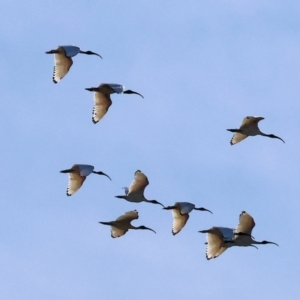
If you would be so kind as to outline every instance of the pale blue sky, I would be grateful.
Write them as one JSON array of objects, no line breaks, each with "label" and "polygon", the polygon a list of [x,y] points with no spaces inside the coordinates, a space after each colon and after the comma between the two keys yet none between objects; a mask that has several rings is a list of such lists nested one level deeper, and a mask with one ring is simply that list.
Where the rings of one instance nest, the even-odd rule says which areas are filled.
[{"label": "pale blue sky", "polygon": [[[0,214],[1,241],[0,246],[0,298],[9,300],[162,299],[298,299],[300,243],[295,231],[299,224],[299,189],[300,33],[300,1],[142,1],[32,1],[22,2],[13,0],[0,3],[0,71],[2,107],[0,111],[2,149],[1,153]],[[215,226],[236,227],[241,210],[246,210],[257,222],[252,235],[258,240],[268,240],[278,243],[280,247],[268,245],[252,248],[231,248],[215,260],[207,261],[205,257],[205,235],[197,232]],[[130,184],[137,168],[148,176],[150,183],[145,192],[146,197],[170,206],[177,201],[187,201],[211,210],[213,214],[194,211],[184,229],[174,237],[171,233],[172,217],[170,211],[163,211],[159,205],[133,204],[114,197],[123,193],[122,187]],[[101,83],[119,83],[142,94],[145,99],[132,95],[112,95],[113,103],[105,117],[96,126],[92,122],[93,95],[84,89]],[[52,83],[53,57],[44,52],[69,44],[99,53],[103,60],[95,56],[77,55],[69,73],[57,84]],[[278,135],[287,142],[261,137],[249,138],[233,147],[229,144],[232,134],[225,129],[238,127],[246,115],[264,116],[259,126],[263,132]],[[71,167],[74,163],[91,164],[111,177],[112,181],[102,176],[91,175],[73,197],[65,196],[68,176],[58,171]],[[111,239],[109,227],[97,222],[113,220],[125,212],[137,208],[140,218],[132,223],[156,229],[156,235],[149,231],[130,231],[120,239]]]}]

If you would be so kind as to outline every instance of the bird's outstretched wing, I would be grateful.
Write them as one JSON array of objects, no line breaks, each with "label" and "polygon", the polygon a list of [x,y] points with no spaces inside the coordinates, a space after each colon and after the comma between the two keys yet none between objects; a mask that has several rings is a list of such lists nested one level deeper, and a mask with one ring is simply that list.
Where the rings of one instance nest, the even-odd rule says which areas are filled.
[{"label": "bird's outstretched wing", "polygon": [[80,176],[79,174],[75,173],[69,173],[69,179],[67,189],[67,195],[70,196],[74,194],[82,185],[86,178],[86,176]]},{"label": "bird's outstretched wing", "polygon": [[122,222],[126,221],[130,223],[132,220],[140,218],[139,217],[138,212],[135,210],[131,211],[125,213],[116,219],[116,221],[122,221]]},{"label": "bird's outstretched wing", "polygon": [[143,194],[146,187],[149,183],[148,179],[145,174],[138,170],[135,172],[134,179],[129,188],[128,195],[131,194]]},{"label": "bird's outstretched wing", "polygon": [[252,231],[255,225],[254,219],[253,219],[251,215],[244,211],[240,214],[239,219],[239,224],[237,225],[236,232],[246,233],[250,235],[252,234]]},{"label": "bird's outstretched wing", "polygon": [[243,140],[248,137],[247,135],[237,132],[233,135],[233,136],[230,142],[231,145],[233,145]]},{"label": "bird's outstretched wing", "polygon": [[206,250],[206,256],[207,260],[209,260],[217,257],[221,255],[227,248],[228,247],[224,247],[224,238],[221,231],[216,227],[212,227],[211,229],[207,230],[205,230],[206,234],[207,243]]},{"label": "bird's outstretched wing", "polygon": [[92,120],[94,124],[95,124],[100,121],[107,112],[112,103],[112,102],[109,95],[100,93],[101,92],[95,92],[94,95],[94,104],[92,116]]},{"label": "bird's outstretched wing", "polygon": [[66,57],[64,54],[56,53],[54,56],[54,61],[55,63],[53,75],[53,82],[56,83],[57,83],[67,74],[73,63],[72,59],[70,57]]},{"label": "bird's outstretched wing", "polygon": [[180,232],[185,225],[189,218],[189,213],[183,214],[182,215],[178,209],[174,209],[172,210],[173,218],[172,231],[173,235],[175,235]]}]

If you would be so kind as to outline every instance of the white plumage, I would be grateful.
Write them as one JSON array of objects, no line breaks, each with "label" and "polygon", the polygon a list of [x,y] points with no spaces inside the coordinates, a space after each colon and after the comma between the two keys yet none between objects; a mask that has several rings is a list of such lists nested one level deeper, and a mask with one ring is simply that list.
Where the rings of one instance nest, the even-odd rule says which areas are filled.
[{"label": "white plumage", "polygon": [[72,168],[60,171],[62,173],[69,173],[69,179],[67,189],[67,193],[66,191],[67,196],[71,196],[72,195],[81,187],[85,180],[87,176],[91,174],[92,173],[100,175],[103,175],[107,177],[111,180],[111,178],[106,174],[101,171],[97,172],[98,171],[94,171],[94,166],[90,165],[82,164],[73,164]]},{"label": "white plumage", "polygon": [[103,117],[107,112],[109,108],[112,104],[112,99],[111,101],[110,95],[115,93],[120,94],[136,94],[142,97],[143,98],[144,97],[140,94],[131,90],[125,90],[125,86],[118,84],[107,83],[103,83],[96,87],[86,88],[86,90],[95,92],[94,93],[94,103],[92,115],[92,120],[94,124],[98,123]]},{"label": "white plumage", "polygon": [[242,246],[244,247],[251,246],[255,247],[254,244],[273,244],[278,246],[278,244],[265,240],[261,242],[255,241],[251,235],[253,229],[255,225],[254,219],[247,213],[244,210],[239,217],[239,223],[235,229],[230,228],[226,227],[212,227],[211,229],[198,231],[202,233],[206,233],[207,244],[206,251],[206,257],[208,260],[219,256],[228,248],[234,246]]},{"label": "white plumage", "polygon": [[149,228],[142,225],[143,226],[136,227],[131,224],[131,220],[132,221],[139,218],[138,212],[136,210],[127,212],[119,217],[114,221],[108,222],[98,222],[102,224],[111,226],[111,237],[114,238],[119,237],[123,235],[130,229],[136,229],[134,230],[143,229],[150,230],[156,233],[155,231]]},{"label": "white plumage", "polygon": [[137,170],[134,175],[134,179],[131,184],[129,188],[125,188],[125,191],[126,195],[118,196],[114,197],[124,199],[130,202],[140,203],[141,202],[145,202],[162,205],[164,208],[164,205],[159,202],[155,200],[147,200],[144,195],[144,191],[146,187],[149,183],[147,176],[139,170]]},{"label": "white plumage", "polygon": [[172,234],[175,235],[180,232],[185,225],[189,218],[189,214],[192,210],[196,210],[207,211],[211,213],[213,213],[211,211],[206,209],[202,207],[200,208],[196,208],[194,204],[187,202],[177,202],[172,206],[165,207],[162,209],[168,210],[172,210],[173,219],[172,230]]},{"label": "white plumage", "polygon": [[102,58],[100,55],[91,51],[84,51],[80,50],[80,48],[76,46],[66,45],[68,46],[60,46],[56,49],[52,50],[46,52],[46,54],[54,54],[54,61],[55,63],[53,75],[53,83],[57,83],[67,74],[73,63],[72,57],[76,56],[78,53],[90,55],[94,55],[98,56]]},{"label": "white plumage", "polygon": [[232,138],[230,142],[231,146],[245,139],[246,137],[260,135],[272,138],[276,138],[279,139],[284,142],[280,137],[276,136],[273,134],[266,134],[260,131],[259,127],[258,126],[258,122],[264,119],[263,117],[249,116],[248,116],[244,118],[242,123],[239,129],[227,129],[228,131],[233,132],[235,133]]}]

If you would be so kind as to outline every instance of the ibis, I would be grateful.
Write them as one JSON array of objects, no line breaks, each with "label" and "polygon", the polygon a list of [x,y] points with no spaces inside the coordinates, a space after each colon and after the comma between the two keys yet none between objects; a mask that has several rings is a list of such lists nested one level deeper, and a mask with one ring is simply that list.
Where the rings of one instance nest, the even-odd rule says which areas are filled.
[{"label": "ibis", "polygon": [[192,210],[207,211],[211,213],[213,213],[211,211],[202,207],[198,208],[193,204],[188,202],[177,202],[172,206],[168,206],[163,208],[163,209],[168,210],[172,210],[173,218],[172,234],[175,235],[180,232],[185,225],[189,218],[189,214]]},{"label": "ibis", "polygon": [[139,170],[137,170],[134,175],[134,179],[131,184],[129,188],[124,188],[125,190],[125,195],[120,196],[116,196],[114,197],[119,198],[127,200],[127,201],[136,203],[145,202],[156,204],[158,204],[164,207],[164,205],[159,202],[155,200],[147,200],[144,196],[144,191],[146,187],[149,183],[147,176]]},{"label": "ibis", "polygon": [[136,227],[131,224],[131,220],[132,221],[139,218],[138,212],[135,210],[127,212],[119,217],[114,221],[108,222],[99,222],[100,224],[107,225],[111,226],[111,237],[114,238],[123,236],[129,229],[139,230],[139,229],[152,231],[156,233],[154,230],[143,225]]},{"label": "ibis", "polygon": [[274,135],[275,134],[266,134],[260,131],[259,127],[258,126],[258,122],[264,119],[263,117],[253,116],[248,116],[243,119],[243,120],[241,125],[239,129],[227,129],[228,131],[233,132],[235,133],[232,138],[230,142],[231,145],[235,145],[237,143],[245,139],[246,137],[259,135],[268,137],[273,138],[279,139],[283,142],[285,143],[284,140],[279,137]]},{"label": "ibis", "polygon": [[57,83],[67,74],[73,63],[72,57],[77,55],[78,53],[90,55],[94,55],[98,56],[102,58],[100,55],[91,51],[82,51],[79,47],[75,46],[67,45],[69,46],[60,46],[56,49],[52,50],[46,52],[46,54],[54,54],[54,59],[55,63],[53,75],[53,83]]},{"label": "ibis", "polygon": [[[256,247],[253,245],[258,244],[263,244],[261,245],[269,244],[273,244],[278,246],[278,244],[276,243],[264,240],[260,242],[259,241],[255,241],[251,235],[255,224],[253,217],[245,211],[242,211],[239,217],[239,223],[237,227],[234,232],[235,237],[234,239],[235,245],[240,246],[245,246],[243,247],[251,246]],[[236,235],[236,232],[241,232],[246,234],[244,235]]]},{"label": "ibis", "polygon": [[273,244],[279,246],[276,243],[264,240],[260,242],[254,240],[252,236],[252,230],[255,225],[254,219],[250,215],[243,210],[239,217],[239,223],[235,229],[230,228],[226,227],[212,227],[211,229],[198,231],[202,233],[207,233],[206,240],[207,238],[206,257],[209,260],[215,258],[219,256],[228,248],[234,246],[241,246],[245,247],[250,246],[257,248],[254,244]]},{"label": "ibis", "polygon": [[92,115],[92,120],[94,124],[98,123],[103,117],[107,112],[112,103],[110,96],[110,95],[115,93],[120,94],[136,94],[144,98],[141,94],[138,93],[131,90],[125,90],[125,86],[118,84],[113,84],[103,83],[96,87],[86,88],[86,90],[94,92],[94,103]]},{"label": "ibis", "polygon": [[60,173],[69,173],[69,179],[66,193],[68,197],[69,196],[73,195],[82,185],[86,178],[86,176],[90,175],[92,173],[100,175],[103,175],[107,177],[111,180],[111,178],[106,174],[101,171],[94,171],[94,166],[90,165],[82,164],[73,164],[72,168],[60,171]]}]

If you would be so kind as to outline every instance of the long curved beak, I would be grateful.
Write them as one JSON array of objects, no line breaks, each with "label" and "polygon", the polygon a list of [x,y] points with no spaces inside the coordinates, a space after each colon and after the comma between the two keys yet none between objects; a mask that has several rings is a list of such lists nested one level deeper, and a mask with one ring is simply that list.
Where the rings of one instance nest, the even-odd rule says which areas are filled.
[{"label": "long curved beak", "polygon": [[79,53],[91,55],[94,55],[99,56],[102,60],[102,56],[101,56],[98,54],[94,52],[90,51],[84,51],[80,50]]},{"label": "long curved beak", "polygon": [[156,235],[156,233],[153,229],[146,227],[145,228],[145,229],[149,230],[155,233]]},{"label": "long curved beak", "polygon": [[280,139],[284,144],[286,142],[281,138],[279,137],[274,135],[274,138]]},{"label": "long curved beak", "polygon": [[266,242],[269,244],[273,244],[279,247],[280,246],[276,243],[272,242]]},{"label": "long curved beak", "polygon": [[108,175],[101,171],[97,172],[93,171],[93,173],[100,175],[103,175],[107,177],[111,180],[111,179]]},{"label": "long curved beak", "polygon": [[142,97],[143,98],[144,98],[141,94],[131,90],[127,90],[122,93],[124,94],[136,94]]},{"label": "long curved beak", "polygon": [[209,210],[202,207],[200,208],[194,208],[195,210],[206,211],[211,212],[209,213],[213,214],[212,211]]}]

